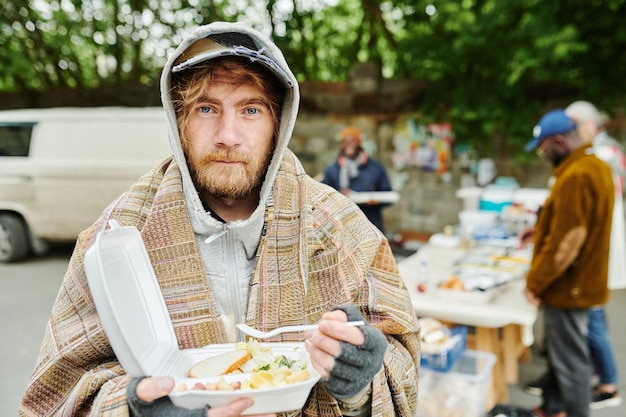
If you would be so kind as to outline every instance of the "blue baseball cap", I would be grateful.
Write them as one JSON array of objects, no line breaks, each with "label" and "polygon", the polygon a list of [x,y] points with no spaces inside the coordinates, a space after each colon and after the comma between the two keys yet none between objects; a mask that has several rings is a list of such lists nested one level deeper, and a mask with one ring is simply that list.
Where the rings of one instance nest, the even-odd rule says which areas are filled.
[{"label": "blue baseball cap", "polygon": [[525,147],[525,151],[533,151],[538,147],[545,138],[559,134],[563,134],[575,130],[577,126],[575,121],[566,115],[565,111],[562,109],[557,109],[549,112],[542,116],[538,123],[533,130],[533,138]]}]

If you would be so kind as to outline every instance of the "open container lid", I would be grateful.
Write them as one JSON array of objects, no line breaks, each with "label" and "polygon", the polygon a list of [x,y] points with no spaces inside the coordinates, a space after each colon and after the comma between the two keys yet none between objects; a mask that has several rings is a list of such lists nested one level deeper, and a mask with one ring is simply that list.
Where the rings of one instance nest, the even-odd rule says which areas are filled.
[{"label": "open container lid", "polygon": [[139,231],[133,226],[122,227],[114,220],[109,220],[110,229],[102,231],[97,235],[95,242],[86,252],[84,263],[88,282],[94,302],[106,334],[117,357],[126,372],[135,376],[154,375],[160,374],[161,368],[171,356],[179,353],[176,337],[149,258]]}]

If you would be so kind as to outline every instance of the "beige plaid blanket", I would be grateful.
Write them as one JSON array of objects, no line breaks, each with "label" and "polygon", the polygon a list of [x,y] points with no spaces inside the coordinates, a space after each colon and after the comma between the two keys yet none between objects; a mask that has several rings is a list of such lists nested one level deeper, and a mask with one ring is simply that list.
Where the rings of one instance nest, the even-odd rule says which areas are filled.
[{"label": "beige plaid blanket", "polygon": [[[294,155],[287,150],[273,188],[274,209],[268,219],[267,232],[259,246],[247,313],[247,322],[263,330],[282,325],[318,321],[323,313],[339,303],[354,303],[368,321],[388,335],[388,346],[383,367],[374,379],[372,390],[372,416],[415,416],[419,358],[418,325],[406,288],[401,280],[388,243],[355,206],[342,196],[307,176]],[[105,211],[95,224],[80,235],[50,317],[36,367],[20,407],[19,416],[129,416],[124,391],[130,379],[118,363],[102,327],[90,295],[83,265],[84,253],[111,217],[123,225],[134,225],[140,230],[153,265],[181,350],[226,342],[225,331],[219,316],[186,209],[179,169],[173,160],[168,159],[144,176]],[[313,390],[304,408],[291,414],[318,417],[342,415],[337,403],[319,383]],[[282,335],[273,340],[287,341],[295,335]]]}]

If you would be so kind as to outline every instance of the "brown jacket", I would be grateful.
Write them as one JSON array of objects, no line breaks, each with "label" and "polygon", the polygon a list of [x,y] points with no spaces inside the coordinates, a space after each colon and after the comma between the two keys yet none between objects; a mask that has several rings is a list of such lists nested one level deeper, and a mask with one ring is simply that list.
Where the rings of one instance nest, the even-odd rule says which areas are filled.
[{"label": "brown jacket", "polygon": [[539,216],[536,227],[533,258],[526,280],[528,289],[542,300],[545,305],[560,308],[587,308],[605,303],[608,299],[607,279],[612,209],[614,200],[612,176],[609,166],[595,156],[590,147],[584,146],[574,151],[554,169],[553,174],[555,180],[550,193]]}]

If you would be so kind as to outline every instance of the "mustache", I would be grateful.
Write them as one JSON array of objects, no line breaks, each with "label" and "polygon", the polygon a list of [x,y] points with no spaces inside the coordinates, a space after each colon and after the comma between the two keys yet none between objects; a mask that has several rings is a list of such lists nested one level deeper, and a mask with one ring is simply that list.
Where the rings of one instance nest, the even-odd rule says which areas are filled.
[{"label": "mustache", "polygon": [[218,150],[207,154],[202,157],[202,162],[206,163],[218,161],[237,162],[246,163],[250,163],[252,159],[249,155],[230,149],[224,149],[222,150]]}]

